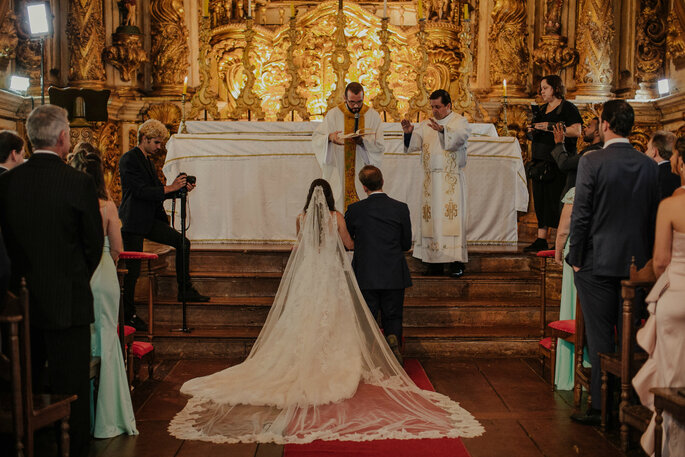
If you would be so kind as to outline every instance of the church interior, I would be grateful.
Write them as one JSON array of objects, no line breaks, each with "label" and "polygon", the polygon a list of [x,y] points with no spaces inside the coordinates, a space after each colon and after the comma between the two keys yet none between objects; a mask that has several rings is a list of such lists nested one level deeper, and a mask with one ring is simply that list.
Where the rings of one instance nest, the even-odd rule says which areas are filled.
[{"label": "church interior", "polygon": [[[31,111],[42,104],[59,104],[69,112],[71,146],[85,141],[100,150],[108,193],[118,206],[123,196],[118,161],[138,144],[138,126],[151,118],[160,121],[173,136],[151,158],[163,184],[183,172],[197,177],[197,190],[188,196],[187,227],[181,227],[181,210],[174,199],[174,228],[185,231],[192,244],[189,269],[194,286],[211,299],[204,303],[179,303],[173,248],[148,241],[135,294],[138,315],[148,324],[145,330],[121,336],[139,435],[91,440],[92,457],[389,455],[528,456],[643,456],[639,440],[651,417],[636,400],[629,383],[637,368],[620,357],[608,369],[611,392],[601,426],[578,425],[568,418],[587,402],[588,367],[584,367],[582,349],[568,352],[575,380],[565,391],[554,387],[557,339],[576,342],[579,331],[548,326],[561,318],[562,268],[551,255],[522,252],[536,238],[537,220],[525,166],[533,157],[528,130],[541,99],[539,82],[547,75],[558,75],[585,124],[598,116],[607,100],[626,100],[636,113],[629,143],[644,153],[654,132],[665,131],[685,137],[685,4],[682,0],[187,0],[0,0],[0,130],[17,131],[31,152],[25,123]],[[374,447],[373,442],[302,445],[263,443],[218,444],[176,439],[167,432],[169,422],[187,403],[178,390],[184,382],[240,362],[248,355],[269,313],[296,239],[295,222],[311,180],[321,175],[311,147],[312,132],[330,109],[343,102],[345,84],[356,81],[364,87],[364,102],[381,114],[387,145],[382,165],[388,194],[410,205],[412,225],[420,224],[421,154],[403,154],[401,119],[418,122],[432,117],[428,94],[442,88],[451,95],[452,109],[474,125],[469,140],[469,229],[467,273],[458,278],[422,275],[422,262],[405,254],[414,285],[405,292],[402,351],[406,361],[418,359],[423,382],[467,408],[486,430],[482,436],[450,442]],[[48,28],[44,33],[31,33],[28,4],[46,4]],[[55,455],[59,441],[50,433],[35,432],[35,455]],[[0,441],[3,455],[15,455],[10,430]],[[636,281],[621,292],[626,307],[633,304]],[[580,138],[578,151],[588,145]]]}]

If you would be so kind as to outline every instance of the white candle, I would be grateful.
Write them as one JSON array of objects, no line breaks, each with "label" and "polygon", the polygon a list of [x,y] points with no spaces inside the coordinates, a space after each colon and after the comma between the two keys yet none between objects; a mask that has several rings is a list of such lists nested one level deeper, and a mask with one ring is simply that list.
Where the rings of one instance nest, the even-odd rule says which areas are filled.
[{"label": "white candle", "polygon": [[505,78],[503,81],[503,96],[506,97],[507,93],[507,82]]},{"label": "white candle", "polygon": [[187,87],[188,77],[187,75],[184,79],[183,86],[182,94],[185,95],[187,94]]},{"label": "white candle", "polygon": [[251,16],[251,11],[252,13],[251,6],[251,0],[248,0],[248,13],[247,15],[249,19]]},{"label": "white candle", "polygon": [[387,0],[384,0],[383,5],[383,18],[387,18],[388,17],[387,10]]}]

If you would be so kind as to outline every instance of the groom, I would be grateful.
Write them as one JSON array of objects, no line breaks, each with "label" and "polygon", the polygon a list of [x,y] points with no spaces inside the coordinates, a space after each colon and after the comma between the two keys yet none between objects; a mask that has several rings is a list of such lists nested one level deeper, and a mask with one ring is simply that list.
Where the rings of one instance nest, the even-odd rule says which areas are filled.
[{"label": "groom", "polygon": [[388,197],[382,190],[383,180],[381,170],[371,164],[363,167],[359,173],[359,179],[368,198],[350,205],[345,216],[346,225],[355,245],[352,265],[363,296],[375,319],[381,311],[381,324],[388,343],[401,365],[403,363],[398,342],[402,341],[402,328],[404,289],[412,284],[404,253],[411,248],[412,235],[409,208],[406,204]]}]

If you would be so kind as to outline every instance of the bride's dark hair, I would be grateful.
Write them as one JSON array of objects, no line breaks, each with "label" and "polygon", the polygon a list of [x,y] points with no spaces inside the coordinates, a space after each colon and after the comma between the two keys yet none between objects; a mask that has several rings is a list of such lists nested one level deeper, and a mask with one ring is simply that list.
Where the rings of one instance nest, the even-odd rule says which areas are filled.
[{"label": "bride's dark hair", "polygon": [[324,179],[319,178],[314,180],[311,184],[309,189],[308,194],[304,208],[305,213],[310,202],[314,190],[317,186],[321,186],[327,203],[327,205],[330,211],[335,211],[335,203],[331,188],[329,183]]}]

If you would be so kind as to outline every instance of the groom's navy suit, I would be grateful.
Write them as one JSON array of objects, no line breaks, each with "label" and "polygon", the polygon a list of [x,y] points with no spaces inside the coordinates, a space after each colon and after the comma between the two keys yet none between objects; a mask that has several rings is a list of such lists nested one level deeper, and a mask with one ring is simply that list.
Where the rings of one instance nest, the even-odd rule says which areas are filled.
[{"label": "groom's navy suit", "polygon": [[573,275],[584,317],[590,360],[592,365],[591,384],[592,408],[600,409],[601,391],[601,378],[599,353],[611,353],[615,351],[614,347],[613,328],[622,329],[617,325],[620,311],[620,281],[628,277],[632,258],[640,269],[651,257],[654,237],[656,213],[659,201],[658,168],[653,160],[626,143],[613,143],[604,148],[584,154],[579,162],[570,233],[570,247],[566,262],[581,269]]},{"label": "groom's navy suit", "polygon": [[412,237],[410,215],[407,205],[380,192],[371,194],[367,199],[355,203],[349,206],[345,216],[347,228],[355,244],[354,254],[352,264],[360,289],[374,317],[381,311],[381,322],[386,336],[394,333],[401,342],[404,289],[412,285],[410,274],[404,253],[410,249]]}]

